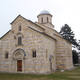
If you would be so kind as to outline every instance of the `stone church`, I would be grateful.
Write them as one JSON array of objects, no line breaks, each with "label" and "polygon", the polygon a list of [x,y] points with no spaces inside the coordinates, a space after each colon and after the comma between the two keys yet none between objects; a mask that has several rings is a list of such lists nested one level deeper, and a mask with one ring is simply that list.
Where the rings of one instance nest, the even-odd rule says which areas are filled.
[{"label": "stone church", "polygon": [[70,69],[73,68],[72,57],[72,44],[64,39],[62,37],[54,28],[54,25],[52,23],[52,15],[47,11],[43,11],[37,16],[38,20],[37,22],[33,22],[27,19],[20,15],[16,17],[16,19],[11,22],[11,30],[10,30],[4,35],[0,38],[0,72],[20,73],[39,73],[41,74],[46,73],[50,73],[56,71],[57,69],[64,70]]}]

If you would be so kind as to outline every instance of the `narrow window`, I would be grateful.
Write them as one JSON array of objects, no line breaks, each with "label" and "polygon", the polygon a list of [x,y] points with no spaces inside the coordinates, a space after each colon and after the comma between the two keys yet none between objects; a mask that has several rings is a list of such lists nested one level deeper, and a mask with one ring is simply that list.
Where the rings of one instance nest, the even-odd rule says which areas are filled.
[{"label": "narrow window", "polygon": [[14,36],[14,39],[16,39],[16,36]]},{"label": "narrow window", "polygon": [[22,38],[20,37],[18,37],[18,45],[22,45]]},{"label": "narrow window", "polygon": [[47,24],[48,22],[48,16],[47,18]]},{"label": "narrow window", "polygon": [[43,23],[43,18],[41,18],[41,22]]},{"label": "narrow window", "polygon": [[5,58],[8,59],[8,51],[5,55]]},{"label": "narrow window", "polygon": [[19,31],[21,31],[21,26],[19,26]]},{"label": "narrow window", "polygon": [[46,49],[46,59],[48,54],[48,49]]},{"label": "narrow window", "polygon": [[32,55],[34,57],[36,57],[36,50],[33,50]]}]

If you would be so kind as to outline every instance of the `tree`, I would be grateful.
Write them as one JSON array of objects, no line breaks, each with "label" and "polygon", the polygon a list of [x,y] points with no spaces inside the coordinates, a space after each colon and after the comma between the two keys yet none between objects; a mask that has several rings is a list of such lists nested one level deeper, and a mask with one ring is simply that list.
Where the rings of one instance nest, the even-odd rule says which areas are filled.
[{"label": "tree", "polygon": [[78,40],[78,44],[77,48],[80,53],[80,40]]},{"label": "tree", "polygon": [[72,55],[73,59],[73,64],[77,64],[78,62],[78,52],[76,50],[72,50],[72,53],[73,57]]},{"label": "tree", "polygon": [[59,33],[61,34],[63,38],[67,40],[75,46],[78,46],[78,42],[77,44],[76,39],[74,39],[74,34],[70,27],[68,27],[70,26],[66,24],[63,26],[62,27]]},{"label": "tree", "polygon": [[[64,27],[63,25],[59,33],[61,34],[63,38],[67,40],[74,45],[73,46],[73,47],[77,47],[75,48],[80,49],[80,47],[75,38],[74,39],[75,36],[73,32],[69,26],[70,25],[65,24]],[[78,63],[78,52],[76,50],[72,50],[73,61],[73,65],[74,64]]]}]

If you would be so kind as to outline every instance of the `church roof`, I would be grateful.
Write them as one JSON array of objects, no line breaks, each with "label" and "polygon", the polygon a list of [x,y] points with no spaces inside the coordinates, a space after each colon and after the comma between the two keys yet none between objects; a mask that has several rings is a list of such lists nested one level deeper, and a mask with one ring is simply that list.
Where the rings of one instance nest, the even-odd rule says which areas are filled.
[{"label": "church roof", "polygon": [[12,30],[9,30],[9,31],[5,33],[1,38],[0,36],[0,40],[10,32]]},{"label": "church roof", "polygon": [[[43,29],[44,30],[46,29],[37,24],[25,18],[20,15],[18,15],[14,20],[14,21],[13,20],[11,24],[13,24],[15,20],[16,20],[19,16],[26,20],[30,22]],[[44,32],[40,32],[38,31],[33,28],[29,27],[30,28],[38,32],[51,38],[54,39],[52,36],[45,33]],[[11,30],[10,30],[0,38],[1,39],[8,34]],[[45,13],[49,14],[48,13],[48,12],[45,11]],[[57,31],[56,30],[56,32],[57,32]],[[58,32],[58,34],[59,34],[59,33]]]},{"label": "church roof", "polygon": [[[13,24],[14,22],[19,16],[26,20],[30,22],[43,29],[44,30],[46,30],[39,25],[35,23],[30,20],[27,19],[20,15],[19,15],[10,23]],[[28,27],[36,31],[49,37],[53,39],[55,38],[53,38],[49,35],[43,32],[40,32],[30,27]],[[8,32],[1,37],[0,38],[1,39],[8,34],[11,30],[8,31]]]},{"label": "church roof", "polygon": [[33,29],[35,28],[29,27],[31,29],[37,32],[49,37],[55,40],[56,40],[56,39],[48,34],[44,33],[46,32],[41,32],[37,30]]}]

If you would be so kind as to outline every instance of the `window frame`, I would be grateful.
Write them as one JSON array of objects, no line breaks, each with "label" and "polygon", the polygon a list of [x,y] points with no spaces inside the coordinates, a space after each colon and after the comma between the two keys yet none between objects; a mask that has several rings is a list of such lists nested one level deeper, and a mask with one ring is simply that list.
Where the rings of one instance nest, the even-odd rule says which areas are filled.
[{"label": "window frame", "polygon": [[22,30],[21,25],[18,27],[19,32],[20,31]]},{"label": "window frame", "polygon": [[47,16],[47,24],[49,22],[49,18]]},{"label": "window frame", "polygon": [[9,57],[9,53],[7,51],[5,54],[5,59],[8,59]]},{"label": "window frame", "polygon": [[36,50],[32,50],[32,57],[35,58],[36,58]]},{"label": "window frame", "polygon": [[43,16],[41,19],[41,23],[43,23]]},{"label": "window frame", "polygon": [[18,38],[18,45],[22,45],[22,37],[20,35]]}]

